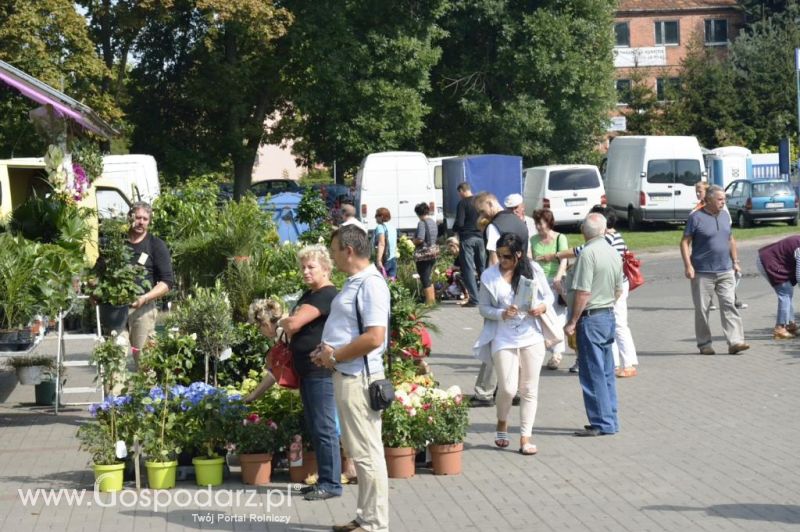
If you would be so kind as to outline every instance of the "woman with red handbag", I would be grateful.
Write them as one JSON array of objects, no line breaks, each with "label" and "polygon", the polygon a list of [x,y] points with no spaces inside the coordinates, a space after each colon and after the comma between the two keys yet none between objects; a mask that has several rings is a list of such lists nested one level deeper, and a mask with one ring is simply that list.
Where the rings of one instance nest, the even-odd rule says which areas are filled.
[{"label": "woman with red handbag", "polygon": [[[332,264],[327,248],[321,245],[303,247],[297,254],[303,280],[308,288],[302,295],[290,315],[277,321],[276,325],[282,328],[289,340],[288,347],[292,354],[293,367],[299,378],[299,386],[307,429],[311,436],[318,463],[318,480],[314,488],[305,488],[305,500],[322,500],[340,496],[342,492],[341,475],[341,460],[336,408],[333,392],[332,370],[318,366],[312,362],[309,356],[320,343],[325,322],[330,312],[331,303],[338,292],[330,280]],[[245,400],[256,398],[249,396]]]}]

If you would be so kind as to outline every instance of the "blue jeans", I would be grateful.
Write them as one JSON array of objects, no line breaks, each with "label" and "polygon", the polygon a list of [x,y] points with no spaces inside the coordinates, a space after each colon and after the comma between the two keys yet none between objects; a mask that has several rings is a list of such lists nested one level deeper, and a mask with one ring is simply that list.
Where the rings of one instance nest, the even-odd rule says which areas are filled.
[{"label": "blue jeans", "polygon": [[333,386],[333,381],[331,377],[302,377],[300,383],[300,393],[303,404],[306,427],[312,438],[312,442],[318,462],[318,487],[336,495],[341,495],[342,491],[341,478],[341,458],[337,422],[337,414]]},{"label": "blue jeans", "polygon": [[778,303],[777,320],[776,325],[785,325],[794,321],[793,300],[792,302],[794,288],[791,283],[787,281],[777,286],[773,286],[778,298]]},{"label": "blue jeans", "polygon": [[469,302],[478,303],[478,293],[477,280],[483,272],[486,260],[485,249],[483,239],[479,237],[469,237],[460,242],[459,260],[461,269],[462,277],[469,296]]},{"label": "blue jeans", "polygon": [[397,274],[397,259],[396,257],[389,260],[384,263],[384,267],[386,271],[387,277],[392,278],[396,278]]},{"label": "blue jeans", "polygon": [[604,433],[617,433],[619,429],[616,383],[612,350],[615,334],[615,320],[613,311],[581,317],[577,324],[577,335],[579,374],[587,416],[590,424]]}]

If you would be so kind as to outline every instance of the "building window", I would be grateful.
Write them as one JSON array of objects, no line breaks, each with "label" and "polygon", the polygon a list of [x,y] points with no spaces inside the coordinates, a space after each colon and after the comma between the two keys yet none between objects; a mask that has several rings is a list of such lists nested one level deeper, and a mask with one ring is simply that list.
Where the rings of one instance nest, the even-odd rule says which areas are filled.
[{"label": "building window", "polygon": [[615,46],[620,47],[630,47],[630,37],[629,24],[626,22],[622,22],[620,23],[615,23],[614,29],[615,31]]},{"label": "building window", "polygon": [[677,45],[680,43],[679,34],[679,25],[678,21],[659,21],[655,23],[655,43],[658,45]]},{"label": "building window", "polygon": [[721,19],[712,19],[708,20],[705,20],[705,45],[726,44],[728,40],[727,27],[727,20]]},{"label": "building window", "polygon": [[629,103],[631,98],[631,80],[627,79],[618,79],[615,84],[616,86],[617,101],[618,105],[625,105]]},{"label": "building window", "polygon": [[656,84],[657,101],[664,101],[673,97],[680,89],[680,78],[674,77],[676,78],[657,78]]}]

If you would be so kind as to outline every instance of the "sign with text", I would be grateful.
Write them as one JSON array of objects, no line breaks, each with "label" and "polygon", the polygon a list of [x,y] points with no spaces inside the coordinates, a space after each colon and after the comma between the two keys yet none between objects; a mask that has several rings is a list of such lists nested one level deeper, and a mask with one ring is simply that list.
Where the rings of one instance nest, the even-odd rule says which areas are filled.
[{"label": "sign with text", "polygon": [[623,132],[627,130],[626,116],[615,116],[611,117],[607,125],[607,132]]},{"label": "sign with text", "polygon": [[627,67],[661,66],[667,66],[666,53],[666,48],[662,46],[660,47],[620,48],[613,49],[614,59],[614,65],[616,68]]}]

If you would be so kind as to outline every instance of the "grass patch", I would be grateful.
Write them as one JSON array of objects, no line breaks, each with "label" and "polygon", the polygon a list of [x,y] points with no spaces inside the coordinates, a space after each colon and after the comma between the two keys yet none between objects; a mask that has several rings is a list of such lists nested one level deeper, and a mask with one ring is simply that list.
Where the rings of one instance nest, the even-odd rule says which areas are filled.
[{"label": "grass patch", "polygon": [[[647,230],[633,232],[621,229],[622,234],[629,248],[635,252],[646,250],[653,250],[661,248],[671,248],[678,249],[683,233],[684,225],[679,226],[657,226]],[[744,229],[734,227],[733,232],[736,240],[741,241],[768,236],[775,236],[777,240],[784,236],[798,233],[798,228],[789,226],[784,223],[777,222],[769,224],[761,224],[755,227]],[[582,243],[584,238],[578,233],[571,233],[567,235],[571,247]]]}]

